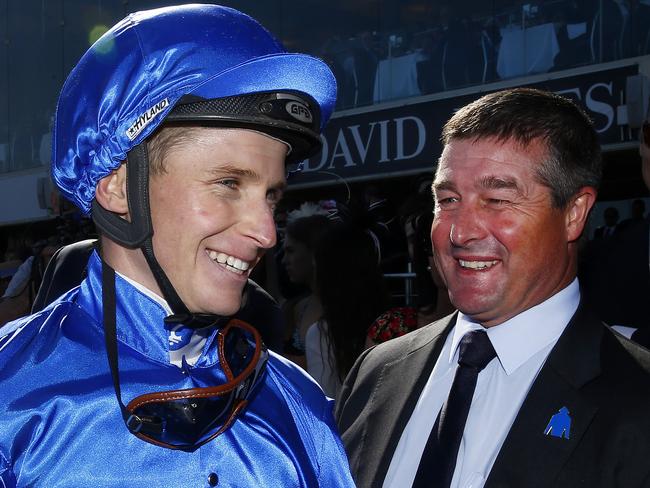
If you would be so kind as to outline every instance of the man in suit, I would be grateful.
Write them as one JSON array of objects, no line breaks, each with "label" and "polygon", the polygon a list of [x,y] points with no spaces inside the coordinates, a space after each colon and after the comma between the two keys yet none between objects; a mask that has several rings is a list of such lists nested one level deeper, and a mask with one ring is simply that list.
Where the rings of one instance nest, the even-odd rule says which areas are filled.
[{"label": "man in suit", "polygon": [[[602,324],[582,302],[576,277],[578,241],[594,203],[601,174],[600,150],[596,134],[587,116],[573,103],[557,95],[532,89],[515,89],[489,94],[459,110],[445,125],[442,137],[444,148],[437,167],[433,185],[435,215],[431,232],[435,263],[458,313],[364,352],[344,383],[336,414],[357,487],[451,486],[456,487],[615,487],[650,486],[650,409],[650,354]],[[469,368],[462,356],[477,335],[487,339],[481,347],[493,351],[487,362],[476,367],[465,418],[457,424],[458,439],[453,452],[446,448],[450,424],[461,416],[458,409],[446,408],[463,395],[459,379]],[[423,478],[439,475],[442,457],[446,460],[447,481],[423,483]]]},{"label": "man in suit", "polygon": [[619,219],[619,215],[618,210],[614,207],[607,207],[604,212],[604,217],[605,225],[597,227],[594,232],[594,239],[599,239],[608,238],[614,235],[616,231],[617,225]]}]

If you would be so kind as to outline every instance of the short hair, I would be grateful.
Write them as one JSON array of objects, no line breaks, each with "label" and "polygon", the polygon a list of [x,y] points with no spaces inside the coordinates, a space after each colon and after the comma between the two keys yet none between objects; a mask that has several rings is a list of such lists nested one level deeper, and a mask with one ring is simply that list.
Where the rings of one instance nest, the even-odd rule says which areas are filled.
[{"label": "short hair", "polygon": [[147,150],[149,162],[149,170],[151,175],[159,175],[166,172],[165,161],[166,154],[173,148],[191,141],[197,129],[201,129],[201,126],[176,124],[164,124],[155,131],[147,140]]},{"label": "short hair", "polygon": [[453,139],[477,139],[494,138],[502,142],[514,141],[525,147],[535,141],[542,141],[546,146],[548,154],[537,170],[537,176],[540,183],[550,188],[553,206],[563,209],[580,188],[587,186],[598,188],[602,174],[602,159],[597,133],[585,112],[569,99],[550,92],[527,88],[515,88],[488,94],[458,110],[443,127],[441,139],[445,147]]}]

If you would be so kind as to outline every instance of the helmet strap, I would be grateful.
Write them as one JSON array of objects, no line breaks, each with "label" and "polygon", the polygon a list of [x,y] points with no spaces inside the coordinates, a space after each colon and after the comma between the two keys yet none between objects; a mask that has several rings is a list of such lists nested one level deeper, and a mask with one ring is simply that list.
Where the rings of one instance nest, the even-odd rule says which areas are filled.
[{"label": "helmet strap", "polygon": [[144,142],[134,147],[128,154],[126,167],[127,175],[127,196],[130,218],[129,222],[118,215],[104,208],[94,199],[92,203],[92,217],[97,227],[112,239],[122,245],[129,248],[136,248],[142,245],[145,240],[153,235],[153,231],[149,209],[149,165],[146,144]]},{"label": "helmet strap", "polygon": [[193,313],[188,310],[186,306],[178,295],[172,284],[159,264],[155,256],[151,238],[147,238],[144,243],[140,247],[144,255],[158,285],[163,295],[173,312],[173,314],[165,318],[165,323],[181,323],[188,327],[197,329],[217,325],[225,325],[230,318],[212,314]]}]

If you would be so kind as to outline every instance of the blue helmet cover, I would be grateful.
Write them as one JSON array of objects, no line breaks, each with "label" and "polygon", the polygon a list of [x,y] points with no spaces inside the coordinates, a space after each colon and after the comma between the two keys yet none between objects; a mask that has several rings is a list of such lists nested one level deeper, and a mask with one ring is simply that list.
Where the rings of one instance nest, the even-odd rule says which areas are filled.
[{"label": "blue helmet cover", "polygon": [[330,69],[323,61],[305,54],[288,53],[278,41],[254,19],[234,9],[215,5],[194,4],[162,8],[130,14],[107,32],[90,47],[70,73],[62,89],[57,105],[52,144],[52,178],[63,194],[88,215],[98,181],[120,166],[131,149],[142,142],[158,127],[181,96],[190,95],[211,99],[269,91],[296,90],[311,96],[320,107],[321,130],[331,115],[336,99],[336,81]]}]

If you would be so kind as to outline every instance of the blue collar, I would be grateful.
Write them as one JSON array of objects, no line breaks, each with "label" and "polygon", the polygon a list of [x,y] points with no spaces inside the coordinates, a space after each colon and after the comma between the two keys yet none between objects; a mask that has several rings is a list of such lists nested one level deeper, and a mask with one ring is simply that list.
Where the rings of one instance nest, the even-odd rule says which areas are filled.
[{"label": "blue collar", "polygon": [[[117,273],[116,278],[116,287],[117,305],[116,316],[118,341],[126,345],[151,359],[164,364],[170,364],[170,329],[178,324],[168,326],[163,320],[169,314],[164,305],[148,294],[137,288]],[[83,309],[96,319],[93,323],[103,335],[102,315],[101,259],[95,250],[89,259],[86,279],[82,282],[76,302]],[[208,367],[218,363],[218,353],[212,345],[217,330],[201,331],[207,338],[203,350],[194,367]],[[182,327],[176,330],[176,335],[181,334],[189,329]]]}]

